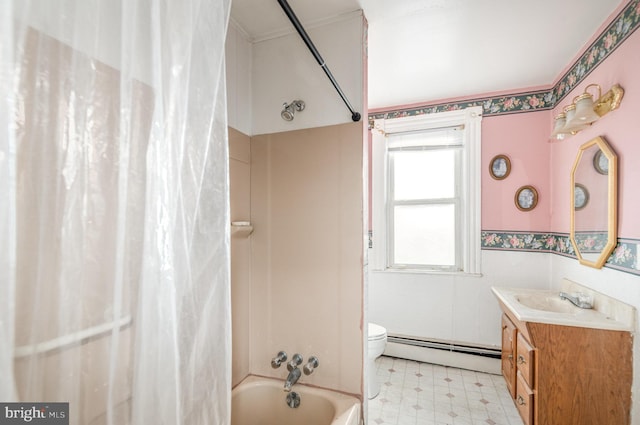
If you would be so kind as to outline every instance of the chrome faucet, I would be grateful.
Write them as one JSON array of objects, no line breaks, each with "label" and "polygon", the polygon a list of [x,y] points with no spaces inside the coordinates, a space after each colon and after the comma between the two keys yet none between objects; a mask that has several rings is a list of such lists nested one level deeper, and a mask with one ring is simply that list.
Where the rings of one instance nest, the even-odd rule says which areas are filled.
[{"label": "chrome faucet", "polygon": [[303,361],[303,357],[299,354],[295,353],[292,358],[287,364],[287,368],[289,371],[289,373],[284,384],[284,392],[290,392],[292,387],[299,379],[301,375],[301,370],[297,368]]},{"label": "chrome faucet", "polygon": [[577,307],[585,309],[589,309],[593,308],[592,299],[589,295],[579,292],[578,292],[573,295],[564,292],[560,292],[559,295],[560,299],[565,299],[569,301]]},{"label": "chrome faucet", "polygon": [[290,392],[292,387],[299,379],[301,375],[301,372],[299,368],[295,367],[289,372],[289,373],[284,384],[284,391],[286,392]]},{"label": "chrome faucet", "polygon": [[[292,387],[297,383],[301,376],[304,369],[304,374],[309,375],[319,366],[319,361],[316,356],[312,356],[309,358],[307,363],[302,370],[299,367],[303,362],[303,357],[297,353],[292,356],[290,361],[286,363],[289,373],[284,383],[284,391],[291,394],[287,398],[287,403],[292,407],[298,407],[291,404],[290,401],[298,397],[298,405],[299,403],[299,398],[296,393],[291,392]],[[282,363],[287,361],[287,355],[284,351],[280,351],[271,361],[271,365],[274,369],[280,367]]]}]

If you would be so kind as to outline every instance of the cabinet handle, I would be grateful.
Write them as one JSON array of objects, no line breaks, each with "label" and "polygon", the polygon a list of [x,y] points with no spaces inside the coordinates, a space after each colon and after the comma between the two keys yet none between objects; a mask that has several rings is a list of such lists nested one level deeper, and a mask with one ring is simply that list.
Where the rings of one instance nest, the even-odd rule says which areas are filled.
[{"label": "cabinet handle", "polygon": [[525,364],[527,363],[525,359],[522,355],[518,355],[517,363],[520,364]]},{"label": "cabinet handle", "polygon": [[517,399],[517,403],[522,406],[525,406],[526,404],[525,400],[524,399],[521,395],[518,395]]}]

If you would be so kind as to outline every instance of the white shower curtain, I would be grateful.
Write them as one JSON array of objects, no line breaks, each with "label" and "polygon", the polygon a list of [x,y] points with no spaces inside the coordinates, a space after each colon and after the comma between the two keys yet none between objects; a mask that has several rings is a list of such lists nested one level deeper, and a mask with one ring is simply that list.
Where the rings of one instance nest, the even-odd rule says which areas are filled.
[{"label": "white shower curtain", "polygon": [[224,44],[231,0],[10,0],[0,3],[0,295],[0,402],[68,402],[70,424],[226,424],[230,422],[231,356],[228,163],[224,61]]}]

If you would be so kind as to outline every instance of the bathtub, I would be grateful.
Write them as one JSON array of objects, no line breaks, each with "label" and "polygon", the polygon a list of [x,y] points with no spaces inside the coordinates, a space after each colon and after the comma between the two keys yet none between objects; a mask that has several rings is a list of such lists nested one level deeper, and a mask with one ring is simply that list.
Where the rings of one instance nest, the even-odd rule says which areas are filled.
[{"label": "bathtub", "polygon": [[291,389],[299,394],[301,400],[298,408],[290,408],[285,401],[287,393],[283,391],[283,380],[253,376],[249,376],[232,390],[232,400],[231,425],[360,425],[360,402],[357,398],[333,391],[297,384]]}]

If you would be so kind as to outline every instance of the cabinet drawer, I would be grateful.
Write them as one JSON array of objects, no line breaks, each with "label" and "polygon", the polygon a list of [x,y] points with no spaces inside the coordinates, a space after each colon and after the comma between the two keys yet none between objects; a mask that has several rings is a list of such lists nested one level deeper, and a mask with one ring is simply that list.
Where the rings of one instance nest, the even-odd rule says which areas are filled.
[{"label": "cabinet drawer", "polygon": [[523,378],[528,385],[533,388],[535,384],[534,381],[534,371],[535,351],[521,333],[518,333],[517,338],[517,345],[516,366],[518,371],[522,374]]},{"label": "cabinet drawer", "polygon": [[501,359],[502,373],[505,379],[507,386],[512,398],[515,398],[516,386],[516,372],[515,357],[516,327],[506,315],[502,315],[502,348]]},{"label": "cabinet drawer", "polygon": [[533,425],[534,404],[535,398],[533,392],[524,379],[519,370],[517,376],[517,387],[515,401],[518,411],[525,425]]}]

